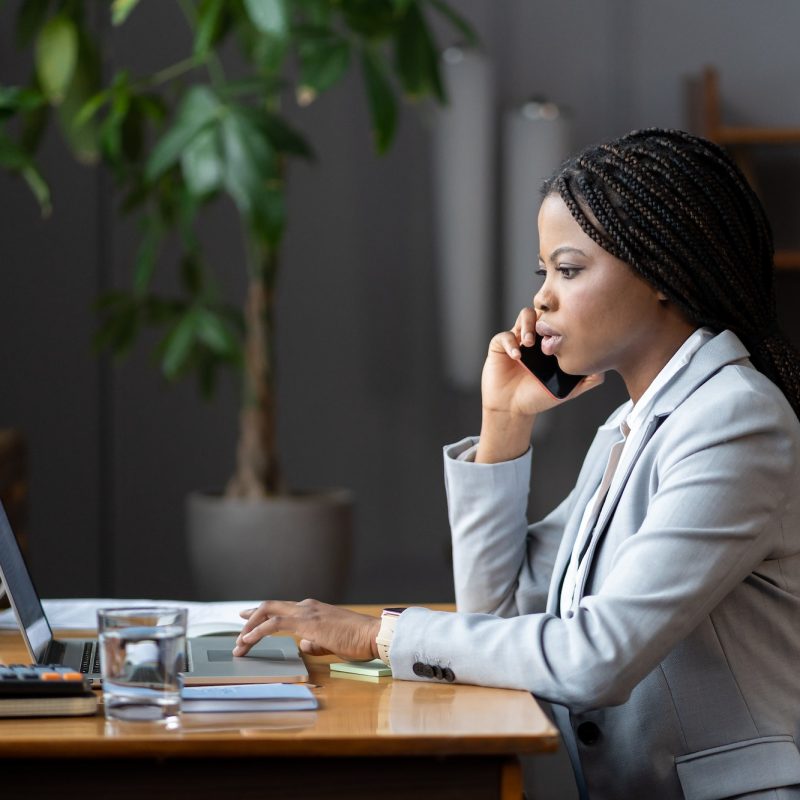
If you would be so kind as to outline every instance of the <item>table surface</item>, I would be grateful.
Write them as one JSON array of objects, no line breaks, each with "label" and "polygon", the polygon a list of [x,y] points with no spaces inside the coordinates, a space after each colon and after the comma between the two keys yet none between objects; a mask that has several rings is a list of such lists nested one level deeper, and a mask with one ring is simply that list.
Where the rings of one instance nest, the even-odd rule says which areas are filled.
[{"label": "table surface", "polygon": [[[0,719],[0,757],[54,757],[82,755],[97,758],[143,757],[264,756],[379,756],[519,754],[557,750],[558,733],[532,696],[528,692],[463,685],[394,680],[390,678],[370,679],[330,672],[329,664],[335,657],[307,657],[311,687],[320,702],[317,711],[183,714],[178,729],[169,731],[144,723],[107,722],[101,714],[91,717]],[[19,633],[4,631],[0,633],[0,663],[21,663],[28,660]],[[379,614],[381,606],[351,606],[367,613]],[[439,605],[447,611],[453,606]]]}]

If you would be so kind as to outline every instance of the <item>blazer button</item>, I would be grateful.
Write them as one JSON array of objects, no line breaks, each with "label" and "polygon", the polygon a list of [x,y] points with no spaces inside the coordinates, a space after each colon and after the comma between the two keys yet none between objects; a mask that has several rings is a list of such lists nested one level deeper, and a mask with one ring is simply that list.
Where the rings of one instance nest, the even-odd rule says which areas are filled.
[{"label": "blazer button", "polygon": [[591,722],[583,722],[577,727],[576,732],[578,738],[583,745],[591,746],[597,743],[601,737],[601,731],[595,723]]},{"label": "blazer button", "polygon": [[434,678],[434,671],[432,666],[428,664],[423,664],[423,676],[427,678]]},{"label": "blazer button", "polygon": [[424,665],[420,662],[415,662],[412,667],[414,674],[421,677],[424,676]]},{"label": "blazer button", "polygon": [[443,678],[443,671],[441,667],[437,665],[433,667],[434,677],[438,680],[442,680]]},{"label": "blazer button", "polygon": [[443,677],[445,681],[450,682],[455,682],[455,677],[454,672],[448,667],[443,669]]}]

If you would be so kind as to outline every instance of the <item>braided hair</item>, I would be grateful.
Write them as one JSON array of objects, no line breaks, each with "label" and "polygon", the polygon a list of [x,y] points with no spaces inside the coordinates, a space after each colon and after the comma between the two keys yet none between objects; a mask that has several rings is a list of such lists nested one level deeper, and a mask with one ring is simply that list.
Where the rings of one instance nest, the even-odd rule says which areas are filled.
[{"label": "braided hair", "polygon": [[741,339],[751,354],[753,364],[780,388],[800,418],[800,355],[778,328],[774,281],[772,232],[761,203],[735,163],[720,146],[682,131],[651,128],[632,132],[611,142],[590,147],[565,162],[543,185],[543,196],[558,193],[584,232],[606,251],[625,262],[680,309],[692,323],[717,330],[730,329]]}]

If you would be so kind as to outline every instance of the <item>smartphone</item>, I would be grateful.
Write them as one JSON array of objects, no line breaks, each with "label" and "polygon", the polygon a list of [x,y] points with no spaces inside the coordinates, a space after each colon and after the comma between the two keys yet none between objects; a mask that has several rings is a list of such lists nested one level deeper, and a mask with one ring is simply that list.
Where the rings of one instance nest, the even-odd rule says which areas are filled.
[{"label": "smartphone", "polygon": [[544,354],[541,349],[541,338],[537,334],[534,346],[520,346],[522,364],[530,370],[535,376],[555,398],[562,399],[568,395],[585,376],[569,374],[560,369],[556,356]]}]

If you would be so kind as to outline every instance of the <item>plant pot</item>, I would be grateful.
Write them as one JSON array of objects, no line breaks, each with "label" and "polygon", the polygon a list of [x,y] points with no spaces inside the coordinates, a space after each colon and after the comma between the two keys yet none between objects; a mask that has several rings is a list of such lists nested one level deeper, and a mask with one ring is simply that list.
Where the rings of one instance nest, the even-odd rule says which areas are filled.
[{"label": "plant pot", "polygon": [[350,560],[353,523],[353,496],[348,490],[331,490],[326,492],[279,496],[262,500],[243,500],[202,493],[191,493],[187,499],[187,529],[189,551],[196,593],[203,600],[269,599],[301,600],[309,596],[327,602],[341,602],[344,598]]}]

